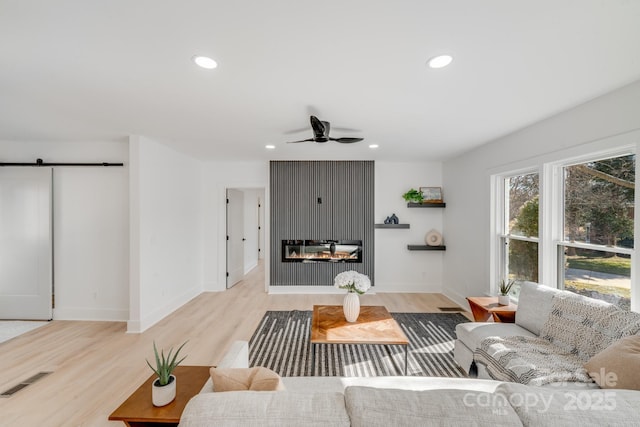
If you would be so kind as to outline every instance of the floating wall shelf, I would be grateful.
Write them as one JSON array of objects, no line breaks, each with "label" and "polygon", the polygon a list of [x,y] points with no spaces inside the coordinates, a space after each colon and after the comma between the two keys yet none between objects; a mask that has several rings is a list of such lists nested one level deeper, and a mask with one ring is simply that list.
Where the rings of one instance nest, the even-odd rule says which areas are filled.
[{"label": "floating wall shelf", "polygon": [[411,251],[445,251],[447,247],[443,245],[439,246],[418,245],[417,245],[407,245],[407,249]]},{"label": "floating wall shelf", "polygon": [[408,229],[410,228],[410,224],[375,224],[375,228],[387,228],[392,229],[390,228],[401,229]]},{"label": "floating wall shelf", "polygon": [[418,203],[410,202],[406,205],[410,208],[444,208],[446,207],[446,203]]}]

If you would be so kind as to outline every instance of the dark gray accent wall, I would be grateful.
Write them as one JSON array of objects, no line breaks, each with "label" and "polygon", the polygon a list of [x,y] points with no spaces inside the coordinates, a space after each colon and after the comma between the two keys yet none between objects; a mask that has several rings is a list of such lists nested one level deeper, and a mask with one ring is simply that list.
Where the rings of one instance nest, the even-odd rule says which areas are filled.
[{"label": "dark gray accent wall", "polygon": [[[342,271],[353,270],[367,274],[374,283],[374,161],[271,161],[270,166],[270,286],[333,286],[333,278]],[[283,263],[281,241],[296,239],[363,240],[363,263]]]}]

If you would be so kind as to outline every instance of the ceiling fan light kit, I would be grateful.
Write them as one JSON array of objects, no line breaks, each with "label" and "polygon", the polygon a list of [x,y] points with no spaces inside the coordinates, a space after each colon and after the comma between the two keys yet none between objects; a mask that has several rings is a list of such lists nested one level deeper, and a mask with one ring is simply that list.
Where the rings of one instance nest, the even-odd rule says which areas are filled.
[{"label": "ceiling fan light kit", "polygon": [[314,136],[315,137],[302,140],[294,141],[289,141],[288,143],[314,142],[319,143],[324,143],[330,141],[341,143],[354,143],[362,141],[364,138],[345,137],[337,138],[333,138],[329,136],[330,130],[330,123],[327,121],[322,121],[315,116],[311,115],[310,117],[310,121]]}]

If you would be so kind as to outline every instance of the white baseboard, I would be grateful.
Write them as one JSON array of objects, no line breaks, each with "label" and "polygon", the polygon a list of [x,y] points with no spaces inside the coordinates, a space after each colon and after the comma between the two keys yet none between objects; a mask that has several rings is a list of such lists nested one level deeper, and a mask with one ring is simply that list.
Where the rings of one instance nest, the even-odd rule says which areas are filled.
[{"label": "white baseboard", "polygon": [[342,294],[346,291],[330,286],[269,286],[268,294]]},{"label": "white baseboard", "polygon": [[[329,285],[325,286],[270,286],[267,294],[340,294],[344,295],[346,291],[343,289],[339,289],[332,286]],[[374,294],[376,293],[374,289],[369,289],[365,294]]]},{"label": "white baseboard", "polygon": [[175,298],[168,304],[155,310],[150,314],[139,320],[129,320],[127,323],[127,333],[139,333],[143,332],[197,296],[203,291],[198,287],[193,287]]},{"label": "white baseboard", "polygon": [[445,289],[442,293],[447,297],[463,308],[468,309],[468,303],[465,296],[462,295],[449,289]]},{"label": "white baseboard", "polygon": [[[439,285],[431,287],[427,286],[423,283],[394,283],[391,285],[378,284],[367,291],[367,294],[384,293],[443,293]],[[269,286],[268,291],[269,294],[344,294],[345,290],[334,288],[336,287],[328,285],[326,286]]]},{"label": "white baseboard", "polygon": [[244,275],[248,274],[249,272],[258,266],[258,262],[254,263],[248,267],[245,266],[244,271]]},{"label": "white baseboard", "polygon": [[226,285],[219,282],[215,282],[211,281],[212,282],[204,282],[203,285],[203,290],[206,292],[217,292],[222,291],[226,289]]},{"label": "white baseboard", "polygon": [[377,292],[382,293],[442,293],[442,286],[438,283],[431,284],[422,282],[385,282],[377,281],[375,287]]},{"label": "white baseboard", "polygon": [[53,308],[53,320],[69,320],[92,321],[126,321],[129,317],[129,311],[120,309],[99,309],[77,308]]}]

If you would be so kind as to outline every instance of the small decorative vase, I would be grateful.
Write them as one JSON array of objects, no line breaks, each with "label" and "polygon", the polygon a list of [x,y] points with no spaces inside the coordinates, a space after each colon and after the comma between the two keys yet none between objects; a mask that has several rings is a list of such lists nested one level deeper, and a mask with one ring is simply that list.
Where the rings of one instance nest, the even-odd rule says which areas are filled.
[{"label": "small decorative vase", "polygon": [[356,322],[360,312],[360,303],[358,294],[354,292],[348,292],[345,296],[343,303],[343,309],[346,321],[351,323]]},{"label": "small decorative vase", "polygon": [[443,240],[441,235],[438,231],[434,230],[430,230],[425,236],[425,241],[426,245],[431,246],[438,246],[442,245]]},{"label": "small decorative vase", "polygon": [[506,306],[510,304],[510,296],[508,295],[499,295],[498,298],[498,304],[501,305]]},{"label": "small decorative vase", "polygon": [[177,380],[174,375],[170,375],[170,379],[168,384],[164,386],[156,385],[157,379],[153,382],[152,387],[152,402],[154,406],[159,407],[164,406],[168,404],[174,400],[176,396],[176,386]]}]

